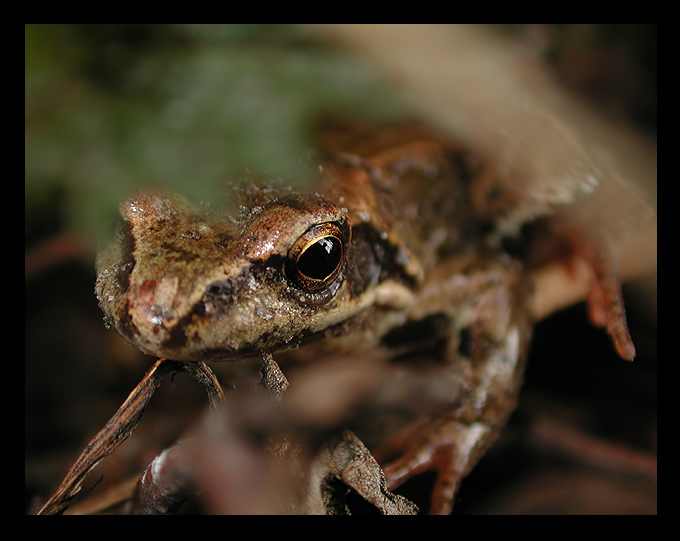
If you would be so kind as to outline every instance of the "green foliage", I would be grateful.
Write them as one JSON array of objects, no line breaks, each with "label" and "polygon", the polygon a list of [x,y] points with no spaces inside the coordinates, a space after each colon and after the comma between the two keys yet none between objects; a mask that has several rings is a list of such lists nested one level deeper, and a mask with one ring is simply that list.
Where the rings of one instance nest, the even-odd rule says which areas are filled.
[{"label": "green foliage", "polygon": [[32,218],[51,200],[59,205],[60,227],[74,227],[93,241],[108,233],[115,220],[118,201],[139,186],[155,186],[184,193],[195,200],[213,201],[222,197],[225,180],[249,175],[282,177],[303,182],[307,172],[301,159],[309,145],[309,126],[320,112],[340,112],[364,117],[388,115],[398,107],[398,101],[370,67],[354,57],[313,41],[297,27],[285,25],[26,25],[25,32],[25,185],[28,236]]}]

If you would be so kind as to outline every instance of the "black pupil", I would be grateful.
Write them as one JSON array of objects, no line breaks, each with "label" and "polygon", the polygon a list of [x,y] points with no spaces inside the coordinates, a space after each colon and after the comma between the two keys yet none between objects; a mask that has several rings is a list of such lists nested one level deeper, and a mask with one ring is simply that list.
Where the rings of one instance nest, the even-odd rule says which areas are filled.
[{"label": "black pupil", "polygon": [[308,247],[301,255],[297,262],[298,271],[305,276],[312,279],[322,280],[325,279],[333,273],[339,265],[342,253],[340,241],[334,237],[324,237]]}]

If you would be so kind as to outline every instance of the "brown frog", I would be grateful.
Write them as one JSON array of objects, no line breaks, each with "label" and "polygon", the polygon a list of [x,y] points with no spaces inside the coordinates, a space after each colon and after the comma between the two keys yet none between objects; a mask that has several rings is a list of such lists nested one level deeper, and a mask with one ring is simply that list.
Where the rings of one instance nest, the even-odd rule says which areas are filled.
[{"label": "brown frog", "polygon": [[[515,406],[533,321],[528,306],[531,288],[530,265],[536,236],[559,237],[564,245],[591,254],[598,237],[584,237],[576,226],[560,229],[541,219],[585,190],[578,184],[553,198],[549,192],[529,203],[507,178],[459,144],[417,124],[403,123],[386,127],[328,124],[321,133],[319,148],[319,181],[312,192],[302,193],[289,188],[248,186],[238,190],[238,206],[227,213],[213,214],[189,204],[181,198],[148,192],[131,198],[120,207],[124,222],[113,245],[98,258],[97,296],[109,322],[129,342],[150,355],[181,361],[222,361],[256,355],[297,366],[333,359],[362,360],[416,377],[433,374],[451,384],[446,407],[423,408],[393,431],[346,434],[323,452],[325,472],[318,490],[326,495],[329,478],[339,479],[385,513],[413,513],[416,507],[390,491],[414,475],[429,470],[437,474],[430,513],[449,514],[458,485],[495,438]],[[619,291],[611,272],[602,272],[593,296],[624,357],[635,354],[626,331]],[[270,387],[278,397],[288,383],[278,375]],[[529,235],[520,226],[530,221],[538,224]],[[606,256],[589,258],[599,270]],[[343,507],[326,503],[325,512],[338,512]]]}]

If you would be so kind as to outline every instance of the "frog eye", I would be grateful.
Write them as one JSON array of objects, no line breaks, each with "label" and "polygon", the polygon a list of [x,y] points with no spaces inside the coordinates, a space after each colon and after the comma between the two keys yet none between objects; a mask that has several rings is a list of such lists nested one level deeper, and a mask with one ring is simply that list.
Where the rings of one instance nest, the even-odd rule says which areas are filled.
[{"label": "frog eye", "polygon": [[303,235],[298,238],[289,251],[286,266],[286,275],[297,287],[310,292],[317,291],[332,281],[338,274],[341,268],[344,257],[344,240],[345,236],[341,228],[335,223],[324,223],[310,228]]}]

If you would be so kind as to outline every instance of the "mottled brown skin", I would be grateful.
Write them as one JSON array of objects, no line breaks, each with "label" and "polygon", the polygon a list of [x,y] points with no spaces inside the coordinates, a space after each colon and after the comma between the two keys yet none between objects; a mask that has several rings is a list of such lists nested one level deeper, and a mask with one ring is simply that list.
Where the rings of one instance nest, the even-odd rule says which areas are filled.
[{"label": "mottled brown skin", "polygon": [[[101,306],[117,330],[133,345],[152,355],[177,360],[226,360],[260,352],[273,353],[305,345],[293,354],[298,361],[321,362],[328,355],[354,357],[368,351],[371,361],[391,363],[411,373],[436,369],[456,383],[449,411],[427,414],[395,434],[375,435],[370,444],[385,470],[390,490],[419,472],[432,469],[438,474],[430,511],[438,515],[450,512],[459,483],[494,439],[515,407],[531,326],[527,306],[530,285],[524,265],[499,249],[492,216],[474,184],[484,168],[461,147],[416,125],[402,124],[386,128],[327,126],[320,140],[321,176],[314,194],[300,194],[291,190],[245,189],[238,213],[213,215],[193,208],[181,199],[148,192],[129,199],[120,209],[125,222],[114,244],[98,260],[97,293]],[[303,250],[300,239],[314,227],[326,224],[341,247],[338,265],[326,279],[298,279],[292,255]],[[348,439],[337,449],[353,448]]]},{"label": "mottled brown skin", "polygon": [[[376,286],[392,280],[411,288],[421,283],[443,254],[470,249],[469,220],[461,176],[465,174],[436,139],[417,138],[411,129],[402,131],[403,146],[388,137],[385,150],[374,140],[370,158],[354,152],[352,141],[346,144],[350,152],[330,150],[331,158],[324,162],[317,195],[280,191],[256,194],[256,201],[246,200],[237,216],[211,215],[192,208],[180,198],[144,192],[124,203],[121,210],[125,223],[115,243],[99,257],[97,291],[101,306],[119,332],[129,341],[149,354],[180,360],[213,360],[259,351],[275,351],[345,321],[373,306]],[[313,293],[292,285],[285,275],[285,259],[294,242],[312,225],[328,222],[338,223],[344,230],[345,256],[339,274],[321,290]]]}]

